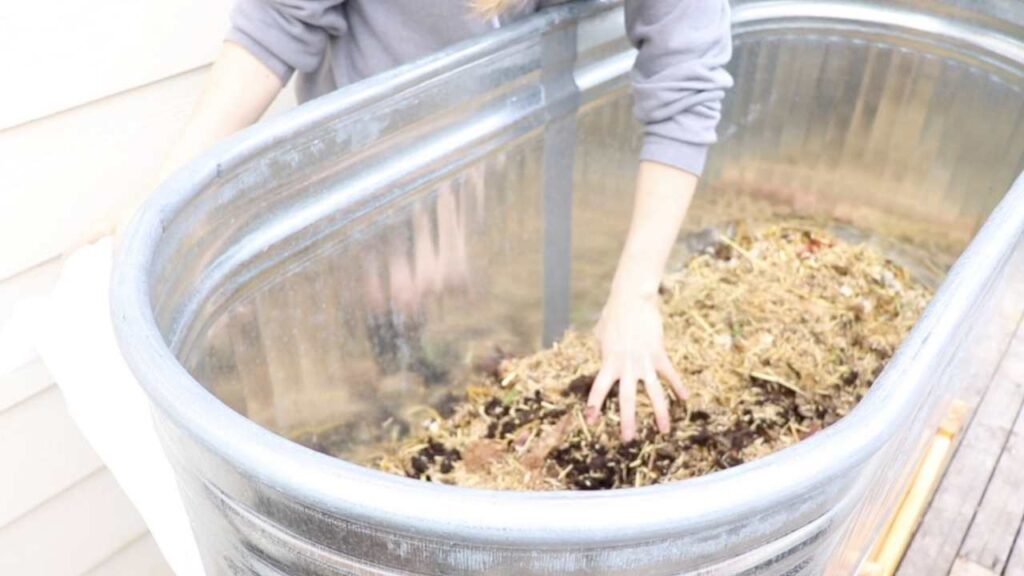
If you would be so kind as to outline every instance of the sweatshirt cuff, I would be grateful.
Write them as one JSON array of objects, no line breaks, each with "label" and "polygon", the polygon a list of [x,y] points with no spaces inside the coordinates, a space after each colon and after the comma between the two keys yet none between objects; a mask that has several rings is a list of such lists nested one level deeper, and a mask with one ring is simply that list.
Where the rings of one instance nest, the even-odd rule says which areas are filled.
[{"label": "sweatshirt cuff", "polygon": [[232,27],[226,36],[225,40],[232,42],[241,46],[249,52],[258,60],[268,68],[281,81],[282,87],[287,84],[294,72],[294,68],[273,53],[249,35],[237,27]]},{"label": "sweatshirt cuff", "polygon": [[640,157],[640,161],[650,161],[675,167],[699,177],[703,172],[709,149],[709,145],[684,142],[667,138],[663,136],[652,134],[645,134]]}]

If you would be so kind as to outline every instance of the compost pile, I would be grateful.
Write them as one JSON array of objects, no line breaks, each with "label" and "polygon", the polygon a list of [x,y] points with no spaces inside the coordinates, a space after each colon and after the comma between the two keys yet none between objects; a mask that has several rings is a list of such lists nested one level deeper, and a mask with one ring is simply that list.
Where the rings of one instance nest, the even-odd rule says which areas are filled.
[{"label": "compost pile", "polygon": [[465,385],[465,393],[440,413],[429,409],[407,436],[379,445],[365,462],[382,470],[425,480],[472,487],[527,490],[602,489],[649,485],[698,476],[753,460],[812,435],[847,414],[863,396],[922,311],[931,293],[905,270],[867,246],[845,243],[821,228],[800,221],[759,227],[741,225],[690,260],[683,270],[667,278],[660,293],[667,350],[690,392],[688,400],[671,402],[672,431],[660,434],[641,386],[638,396],[638,438],[626,444],[619,437],[617,390],[612,390],[598,425],[586,426],[583,415],[586,397],[600,365],[600,355],[591,335],[571,331],[555,346],[525,357],[495,357],[480,363]]}]

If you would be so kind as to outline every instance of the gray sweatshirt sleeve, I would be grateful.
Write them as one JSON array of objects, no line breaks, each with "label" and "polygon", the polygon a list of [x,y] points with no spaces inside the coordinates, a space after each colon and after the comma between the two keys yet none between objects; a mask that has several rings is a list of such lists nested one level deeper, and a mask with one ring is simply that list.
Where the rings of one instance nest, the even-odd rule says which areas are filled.
[{"label": "gray sweatshirt sleeve", "polygon": [[635,115],[645,126],[641,159],[667,164],[697,175],[701,175],[709,146],[716,141],[716,127],[720,117],[725,90],[732,86],[732,78],[724,67],[730,59],[732,50],[728,0],[626,0],[626,20],[628,37],[639,52],[633,71]]},{"label": "gray sweatshirt sleeve", "polygon": [[269,68],[286,84],[295,69],[310,74],[317,69],[326,53],[329,35],[340,36],[348,30],[342,6],[343,0],[237,0],[231,15],[231,27],[226,38],[244,47]]}]

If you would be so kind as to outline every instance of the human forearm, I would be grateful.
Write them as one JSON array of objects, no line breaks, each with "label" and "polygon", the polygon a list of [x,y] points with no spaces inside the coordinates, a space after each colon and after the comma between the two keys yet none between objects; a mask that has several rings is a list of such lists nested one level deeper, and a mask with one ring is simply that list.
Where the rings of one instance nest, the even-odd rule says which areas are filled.
[{"label": "human forearm", "polygon": [[219,56],[212,66],[205,87],[184,128],[165,159],[158,176],[158,181],[162,181],[173,171],[223,138],[255,122],[264,112],[283,87],[276,75],[245,49],[231,42],[225,42]]},{"label": "human forearm", "polygon": [[619,383],[620,425],[623,441],[631,441],[636,435],[636,397],[638,382],[643,383],[652,404],[658,429],[666,433],[670,425],[669,400],[657,377],[659,373],[667,379],[678,400],[685,399],[687,393],[680,376],[665,351],[663,331],[657,301],[657,291],[668,258],[696,186],[697,176],[668,165],[645,161],[641,163],[637,181],[635,207],[627,241],[618,265],[610,296],[596,328],[596,335],[601,347],[602,365],[588,396],[586,415],[588,421],[594,424],[600,412],[600,408],[615,382]]},{"label": "human forearm", "polygon": [[587,421],[596,422],[605,399],[617,382],[622,440],[629,442],[636,437],[636,400],[638,384],[642,382],[652,406],[658,431],[667,432],[671,423],[670,400],[658,377],[666,378],[677,400],[684,400],[688,394],[681,378],[666,350],[657,292],[670,254],[705,162],[708,148],[716,139],[715,129],[720,117],[721,101],[732,80],[724,67],[731,56],[728,0],[707,0],[683,2],[676,0],[626,0],[627,35],[639,51],[632,75],[636,116],[645,127],[633,217],[628,236],[607,301],[595,331],[601,349],[602,363],[587,400]]},{"label": "human forearm", "polygon": [[653,297],[657,292],[667,261],[692,198],[697,182],[696,176],[673,167],[653,162],[642,162],[637,179],[635,204],[629,233],[612,286],[612,297]]}]

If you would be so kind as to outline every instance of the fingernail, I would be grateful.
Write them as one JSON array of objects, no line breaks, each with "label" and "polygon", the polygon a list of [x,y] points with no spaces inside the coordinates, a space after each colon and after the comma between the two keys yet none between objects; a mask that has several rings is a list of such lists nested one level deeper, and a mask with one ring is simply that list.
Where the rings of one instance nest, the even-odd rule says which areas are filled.
[{"label": "fingernail", "polygon": [[593,406],[588,406],[585,410],[585,419],[587,424],[591,425],[595,424],[598,418],[598,409]]}]

